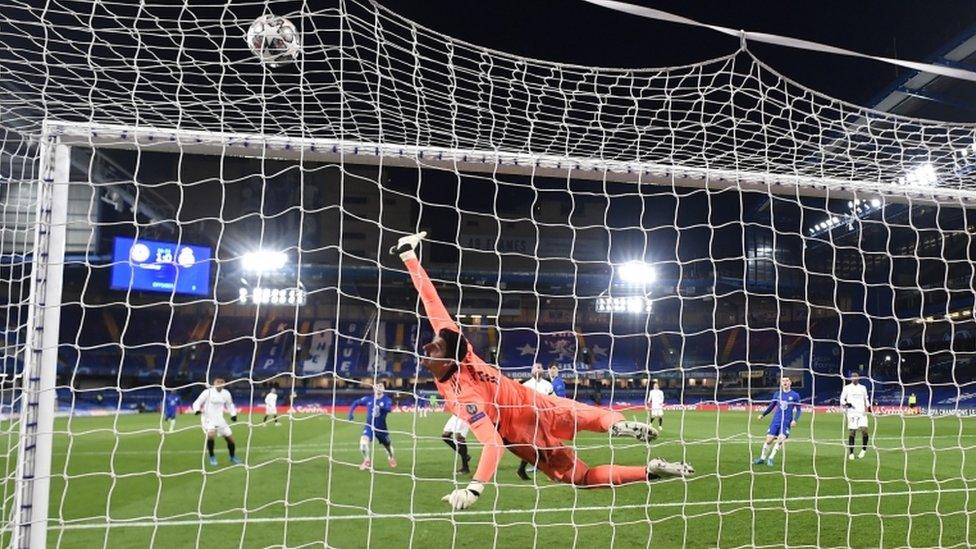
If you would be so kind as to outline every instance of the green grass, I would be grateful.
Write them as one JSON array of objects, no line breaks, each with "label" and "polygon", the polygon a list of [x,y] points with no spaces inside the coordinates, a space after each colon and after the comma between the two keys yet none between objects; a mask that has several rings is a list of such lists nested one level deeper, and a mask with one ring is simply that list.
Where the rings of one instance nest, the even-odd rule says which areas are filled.
[{"label": "green grass", "polygon": [[828,546],[835,547],[966,546],[976,543],[976,452],[976,418],[884,417],[871,422],[874,449],[865,459],[849,463],[844,458],[842,417],[830,414],[807,415],[775,467],[749,465],[767,425],[742,412],[670,412],[662,436],[651,448],[619,439],[610,448],[606,435],[585,432],[576,439],[581,457],[589,463],[639,464],[654,456],[693,462],[698,477],[611,489],[582,490],[552,483],[541,475],[532,484],[515,480],[516,459],[510,455],[501,463],[498,479],[503,485],[490,487],[471,511],[451,514],[440,498],[452,489],[453,455],[438,438],[447,415],[434,414],[424,419],[403,412],[390,416],[400,466],[391,471],[381,458],[373,474],[358,471],[358,427],[320,415],[295,417],[279,427],[248,427],[245,420],[233,427],[246,466],[229,467],[222,441],[218,441],[219,467],[205,467],[197,418],[181,416],[178,433],[159,435],[160,418],[150,415],[59,420],[53,468],[49,545],[67,547],[263,547],[267,546],[402,547],[655,547]]}]

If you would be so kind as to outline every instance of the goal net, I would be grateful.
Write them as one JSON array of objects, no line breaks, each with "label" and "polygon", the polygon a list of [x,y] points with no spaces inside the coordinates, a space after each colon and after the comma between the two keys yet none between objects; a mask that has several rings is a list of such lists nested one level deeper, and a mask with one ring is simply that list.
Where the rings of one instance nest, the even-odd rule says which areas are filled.
[{"label": "goal net", "polygon": [[[838,101],[786,79],[746,49],[692,65],[639,70],[584,67],[527,59],[472,45],[424,28],[366,0],[341,0],[321,7],[278,1],[180,7],[88,1],[5,7],[0,42],[0,311],[3,319],[0,400],[3,544],[66,546],[493,546],[968,546],[976,543],[973,405],[976,343],[973,254],[976,127],[898,117]],[[449,414],[420,358],[433,332],[402,262],[388,252],[399,237],[427,230],[419,257],[477,354],[510,378],[528,379],[534,363],[565,384],[568,398],[649,421],[648,396],[655,383],[665,396],[661,437],[651,445],[589,432],[567,442],[587,464],[642,465],[655,458],[693,463],[694,477],[585,490],[549,480],[541,470],[518,478],[519,460],[509,454],[473,508],[454,512],[441,498],[472,479],[442,436]],[[267,12],[289,19],[300,32],[301,55],[274,69],[257,61],[242,38],[253,20]],[[220,377],[234,402],[233,453],[219,428],[212,463],[193,401]],[[762,450],[772,416],[761,418],[785,377],[801,398],[803,413],[775,457]],[[381,384],[393,403],[387,423],[393,460],[378,440],[360,441],[371,421],[356,404]],[[855,372],[867,388],[872,412],[851,446],[840,394]],[[473,469],[482,447],[468,434]]]}]

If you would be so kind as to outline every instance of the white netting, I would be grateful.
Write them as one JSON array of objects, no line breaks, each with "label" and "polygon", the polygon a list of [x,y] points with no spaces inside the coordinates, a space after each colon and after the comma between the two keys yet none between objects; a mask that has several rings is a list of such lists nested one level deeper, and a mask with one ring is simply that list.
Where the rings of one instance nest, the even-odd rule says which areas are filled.
[{"label": "white netting", "polygon": [[[7,415],[31,332],[26,312],[45,308],[28,299],[38,190],[55,186],[40,175],[37,140],[50,136],[71,147],[57,388],[60,417],[55,424],[48,540],[51,544],[302,546],[506,545],[959,546],[972,544],[973,424],[961,416],[973,391],[972,173],[975,127],[896,117],[840,102],[786,80],[746,51],[684,67],[632,70],[589,68],[519,58],[457,41],[414,24],[368,2],[342,1],[315,9],[287,1],[175,7],[117,2],[51,1],[42,9],[18,3],[0,13],[0,121],[3,125],[0,289],[5,319],[0,414],[3,426],[5,536],[23,519],[15,504],[14,488],[30,482],[16,466],[27,421]],[[473,510],[450,513],[439,498],[466,479],[440,435],[446,414],[419,414],[413,405],[434,393],[428,374],[417,370],[418,347],[432,336],[401,264],[386,252],[397,238],[424,228],[432,233],[421,257],[480,356],[517,378],[534,362],[556,363],[575,399],[623,408],[640,418],[650,381],[663,385],[668,405],[662,442],[651,448],[583,434],[573,444],[586,462],[638,465],[655,456],[692,461],[696,479],[584,492],[545,480],[517,481],[510,458]],[[178,414],[173,432],[157,410],[167,393],[175,390],[186,407],[215,376],[224,376],[242,412],[234,431],[242,466],[228,467],[224,441],[216,441],[217,466],[209,465],[197,419]],[[769,398],[783,374],[793,377],[807,409],[773,469],[750,467],[768,427],[745,412]],[[399,467],[388,468],[380,445],[372,445],[373,469],[359,471],[362,415],[349,422],[345,407],[381,379],[398,402],[389,422]],[[296,63],[268,70],[253,59],[242,38],[251,21],[265,13],[285,16],[301,31],[303,51]],[[870,456],[847,463],[847,434],[835,408],[845,374],[861,372],[883,416],[870,420]],[[279,391],[280,428],[262,424],[264,396],[272,385]],[[935,420],[903,409],[912,393]]]}]

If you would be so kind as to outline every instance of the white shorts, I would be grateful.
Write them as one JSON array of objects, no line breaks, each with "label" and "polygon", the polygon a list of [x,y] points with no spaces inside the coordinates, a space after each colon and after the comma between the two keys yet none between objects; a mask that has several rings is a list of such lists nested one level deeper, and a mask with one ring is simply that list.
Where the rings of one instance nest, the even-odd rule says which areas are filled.
[{"label": "white shorts", "polygon": [[202,423],[202,427],[205,432],[209,434],[212,431],[216,431],[216,434],[222,437],[229,437],[233,434],[230,427],[225,421],[221,422],[210,422],[203,418]]},{"label": "white shorts", "polygon": [[663,417],[664,413],[664,409],[662,408],[651,408],[651,409],[650,413],[651,417],[656,418]]},{"label": "white shorts", "polygon": [[266,406],[265,409],[265,414],[268,415],[276,415],[278,414],[276,406],[272,407],[273,406]]},{"label": "white shorts", "polygon": [[444,427],[444,432],[459,435],[466,438],[470,428],[469,424],[457,416],[452,415],[446,423]]},{"label": "white shorts", "polygon": [[847,419],[848,429],[853,430],[868,427],[868,419],[866,414],[862,412],[848,412]]}]

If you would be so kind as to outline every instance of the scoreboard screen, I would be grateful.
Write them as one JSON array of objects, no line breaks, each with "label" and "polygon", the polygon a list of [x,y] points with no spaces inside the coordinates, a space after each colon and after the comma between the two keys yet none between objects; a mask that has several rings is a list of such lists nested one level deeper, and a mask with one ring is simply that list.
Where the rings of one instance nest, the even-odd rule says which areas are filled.
[{"label": "scoreboard screen", "polygon": [[213,251],[209,247],[178,243],[121,237],[116,237],[114,241],[113,258],[110,287],[116,290],[139,290],[155,292],[195,295],[208,295],[210,288],[210,265]]}]

